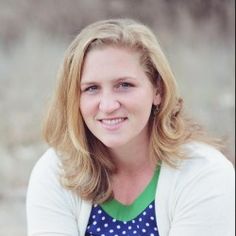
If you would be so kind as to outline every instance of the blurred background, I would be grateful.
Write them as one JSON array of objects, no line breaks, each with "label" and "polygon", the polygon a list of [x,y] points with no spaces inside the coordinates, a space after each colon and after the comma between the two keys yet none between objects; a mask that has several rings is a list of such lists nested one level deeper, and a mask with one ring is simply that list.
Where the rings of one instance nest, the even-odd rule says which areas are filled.
[{"label": "blurred background", "polygon": [[235,124],[235,99],[235,8],[233,0],[104,0],[20,0],[0,0],[0,236],[26,236],[25,197],[29,176],[33,166],[37,160],[47,148],[41,137],[41,121],[55,84],[58,67],[62,61],[65,49],[84,26],[97,20],[110,18],[127,17],[137,19],[150,26],[155,32],[170,62],[179,85],[181,93],[185,100],[185,106],[187,111],[208,130],[210,134],[223,138],[226,142],[226,148],[225,153],[231,162],[235,162],[234,136]]}]

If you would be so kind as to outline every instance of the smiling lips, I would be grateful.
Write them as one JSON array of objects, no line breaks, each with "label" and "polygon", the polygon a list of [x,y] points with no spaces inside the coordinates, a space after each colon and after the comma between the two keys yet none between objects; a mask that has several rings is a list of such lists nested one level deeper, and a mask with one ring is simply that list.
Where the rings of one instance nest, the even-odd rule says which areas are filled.
[{"label": "smiling lips", "polygon": [[108,119],[99,119],[100,123],[101,121],[102,127],[103,127],[109,130],[115,130],[119,128],[120,128],[120,127],[125,120],[127,120],[127,118],[112,118]]}]

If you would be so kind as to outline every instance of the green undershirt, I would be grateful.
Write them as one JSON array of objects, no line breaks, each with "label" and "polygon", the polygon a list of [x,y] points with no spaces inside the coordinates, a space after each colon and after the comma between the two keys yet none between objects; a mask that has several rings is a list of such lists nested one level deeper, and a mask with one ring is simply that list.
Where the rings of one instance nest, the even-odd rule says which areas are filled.
[{"label": "green undershirt", "polygon": [[158,181],[160,172],[160,166],[158,166],[151,180],[147,186],[141,194],[137,197],[133,203],[129,205],[125,205],[114,199],[111,200],[104,203],[100,205],[103,210],[109,215],[113,218],[122,221],[128,221],[133,219],[143,212],[146,208],[155,198]]}]

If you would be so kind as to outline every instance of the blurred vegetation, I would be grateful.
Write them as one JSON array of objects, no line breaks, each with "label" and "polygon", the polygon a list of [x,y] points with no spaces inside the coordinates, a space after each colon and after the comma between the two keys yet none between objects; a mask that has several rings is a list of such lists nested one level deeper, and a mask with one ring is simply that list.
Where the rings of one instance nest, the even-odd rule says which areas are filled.
[{"label": "blurred vegetation", "polygon": [[[65,49],[82,28],[88,24],[101,19],[126,17],[138,20],[148,25],[155,31],[175,73],[182,94],[185,100],[186,109],[197,120],[202,123],[211,134],[224,138],[227,147],[226,152],[227,157],[234,163],[235,107],[234,99],[235,95],[235,53],[235,4],[233,0],[128,0],[33,0],[0,0],[0,142],[0,153],[1,157],[0,168],[0,235],[25,235],[25,228],[24,203],[26,188],[30,172],[35,162],[47,148],[41,137],[41,121],[49,98],[55,85],[57,70],[62,60]],[[11,222],[14,227],[9,227],[7,222]]]}]

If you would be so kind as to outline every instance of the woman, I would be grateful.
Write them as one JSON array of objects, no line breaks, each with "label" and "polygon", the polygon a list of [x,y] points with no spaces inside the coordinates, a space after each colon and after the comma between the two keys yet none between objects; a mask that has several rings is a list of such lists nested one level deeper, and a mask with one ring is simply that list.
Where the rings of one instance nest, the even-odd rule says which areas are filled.
[{"label": "woman", "polygon": [[98,21],[86,27],[71,44],[65,56],[64,62],[59,74],[58,86],[45,123],[45,137],[50,148],[37,163],[32,173],[27,194],[27,207],[28,235],[68,235],[72,236],[107,235],[200,236],[219,235],[230,236],[234,235],[234,169],[228,160],[214,147],[210,145],[211,141],[201,132],[198,126],[184,116],[182,110],[182,101],[176,89],[176,82],[166,59],[153,33],[146,26],[128,19]]}]

